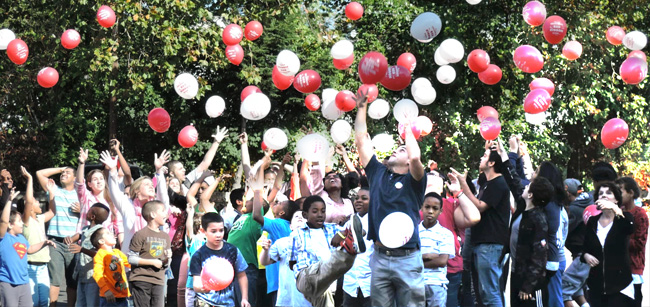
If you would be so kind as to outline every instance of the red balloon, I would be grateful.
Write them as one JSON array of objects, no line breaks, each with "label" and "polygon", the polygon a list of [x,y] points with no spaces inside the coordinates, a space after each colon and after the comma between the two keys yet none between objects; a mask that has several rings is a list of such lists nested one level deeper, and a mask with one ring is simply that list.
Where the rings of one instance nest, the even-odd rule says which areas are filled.
[{"label": "red balloon", "polygon": [[242,102],[244,101],[246,97],[247,97],[251,94],[256,93],[262,93],[262,92],[258,87],[253,85],[249,85],[242,90],[240,97]]},{"label": "red balloon", "polygon": [[281,90],[285,90],[288,88],[293,84],[294,80],[294,76],[287,76],[281,73],[277,67],[277,65],[275,65],[272,72],[272,80],[274,84],[277,88]]},{"label": "red balloon", "polygon": [[360,61],[358,67],[358,71],[360,79],[364,84],[374,84],[380,82],[385,76],[388,69],[388,65],[387,60],[381,53],[373,51],[366,53]]},{"label": "red balloon", "polygon": [[348,69],[353,63],[354,61],[354,54],[353,52],[350,56],[344,59],[333,59],[333,64],[337,69],[342,70]]},{"label": "red balloon", "polygon": [[69,49],[73,49],[79,45],[80,41],[80,36],[78,32],[76,30],[72,29],[68,29],[62,34],[61,39],[61,43],[64,48]]},{"label": "red balloon", "polygon": [[311,70],[304,70],[296,75],[294,84],[294,88],[298,91],[305,94],[314,92],[320,87],[321,83],[321,78],[317,71]]},{"label": "red balloon", "polygon": [[625,30],[622,28],[618,26],[612,26],[607,29],[606,33],[606,37],[607,41],[613,45],[621,45],[626,34]]},{"label": "red balloon", "polygon": [[107,28],[111,27],[115,24],[116,18],[115,11],[114,13],[113,9],[108,6],[104,5],[103,5],[98,9],[97,14],[97,20],[99,24],[103,27]]},{"label": "red balloon", "polygon": [[234,270],[232,264],[224,258],[214,257],[206,260],[201,273],[201,281],[204,288],[209,290],[218,291],[225,289],[232,283],[234,276]]},{"label": "red balloon", "polygon": [[165,132],[169,129],[171,122],[170,116],[167,111],[162,108],[154,108],[149,112],[148,117],[148,122],[150,127],[155,131],[161,133]]},{"label": "red balloon", "polygon": [[243,60],[244,54],[243,48],[238,44],[234,45],[227,46],[225,51],[227,59],[233,64],[235,65],[239,65]]},{"label": "red balloon", "polygon": [[198,140],[198,132],[194,126],[192,125],[188,125],[181,130],[178,136],[178,141],[181,146],[185,148],[189,148],[195,145]]},{"label": "red balloon", "polygon": [[397,61],[397,65],[404,67],[408,69],[410,73],[414,73],[413,72],[416,67],[416,59],[414,55],[410,53],[407,52],[400,55]]},{"label": "red balloon", "polygon": [[245,36],[248,40],[253,41],[257,39],[261,36],[263,32],[263,28],[262,24],[258,21],[254,20],[255,21],[251,21],[246,25],[244,30]]},{"label": "red balloon", "polygon": [[532,26],[538,26],[543,24],[546,17],[546,10],[545,5],[538,1],[529,1],[524,7],[522,13],[524,19],[526,23]]},{"label": "red balloon", "polygon": [[528,45],[520,45],[515,51],[513,57],[516,66],[523,71],[527,73],[535,73],[539,71],[543,68],[544,62],[543,56],[538,49],[532,46]]},{"label": "red balloon", "polygon": [[345,13],[348,18],[352,20],[357,20],[361,18],[364,12],[362,5],[357,2],[352,2],[347,5],[346,4]]},{"label": "red balloon", "polygon": [[499,135],[501,131],[501,125],[498,119],[491,117],[486,118],[480,123],[479,128],[481,136],[486,140],[490,141],[496,139]]},{"label": "red balloon", "polygon": [[492,117],[498,120],[499,116],[498,111],[494,108],[490,106],[483,106],[477,110],[477,117],[480,123],[481,122],[488,117]]},{"label": "red balloon", "polygon": [[536,89],[541,89],[545,90],[552,96],[554,92],[555,88],[554,84],[550,79],[544,78],[535,78],[537,79],[532,80],[530,84],[529,85],[529,89],[532,91]]},{"label": "red balloon", "polygon": [[388,68],[385,77],[381,80],[381,84],[386,88],[390,90],[396,91],[400,91],[406,88],[410,84],[411,80],[411,74],[408,69],[402,66],[395,65]]},{"label": "red balloon", "polygon": [[39,71],[37,78],[38,84],[45,88],[49,88],[53,87],[57,83],[59,79],[59,75],[56,69],[55,69],[51,67],[46,67]]},{"label": "red balloon", "polygon": [[603,212],[597,209],[597,205],[593,204],[586,207],[583,212],[583,221],[586,225],[588,221],[592,216],[596,216],[602,213]]},{"label": "red balloon", "polygon": [[609,149],[615,149],[619,147],[627,140],[629,133],[629,128],[627,124],[624,120],[618,118],[614,118],[607,121],[603,127],[601,133],[601,140],[604,146]]},{"label": "red balloon", "polygon": [[579,42],[575,41],[570,41],[566,43],[565,44],[563,48],[562,53],[567,59],[572,61],[575,60],[581,56],[583,50],[582,46]]},{"label": "red balloon", "polygon": [[489,85],[493,85],[496,84],[501,81],[502,76],[502,72],[500,68],[496,65],[494,64],[490,64],[486,70],[478,74],[479,80],[484,83]]},{"label": "red balloon", "polygon": [[9,58],[12,62],[18,65],[21,65],[25,63],[29,55],[29,51],[28,47],[25,42],[19,39],[13,39],[7,46],[6,52]]},{"label": "red balloon", "polygon": [[647,62],[637,57],[629,57],[621,64],[619,72],[623,81],[627,84],[633,85],[638,84],[644,80],[647,76],[648,72],[648,66]]},{"label": "red balloon", "polygon": [[370,103],[377,99],[378,95],[378,89],[376,85],[374,84],[362,84],[358,89],[357,93],[367,92],[367,102]]},{"label": "red balloon", "polygon": [[553,44],[557,44],[561,42],[565,36],[567,32],[567,26],[566,22],[562,17],[555,15],[548,17],[544,23],[543,27],[543,31],[544,37],[549,43]]},{"label": "red balloon", "polygon": [[[410,124],[412,134],[417,140],[421,135],[422,137],[422,132],[421,128],[417,126],[416,120],[413,120]],[[401,138],[404,139],[406,138],[406,125],[402,123],[398,123],[398,131],[400,135]]]},{"label": "red balloon", "polygon": [[630,52],[627,57],[628,58],[634,57],[642,59],[642,60],[647,62],[647,58],[644,52],[640,50],[636,50],[631,52]]},{"label": "red balloon", "polygon": [[335,103],[337,108],[343,112],[347,112],[353,110],[356,106],[356,101],[355,103],[354,95],[351,91],[347,90],[343,90],[338,93],[335,98]]},{"label": "red balloon", "polygon": [[[265,151],[269,148],[268,147],[265,143],[266,142],[262,141],[261,146],[262,151]],[[272,153],[275,153],[276,151],[277,150],[272,150]]]},{"label": "red balloon", "polygon": [[524,103],[524,108],[525,112],[531,114],[535,114],[540,113],[546,111],[550,107],[551,103],[551,98],[549,94],[546,90],[542,89],[537,89],[530,92],[526,97]]},{"label": "red balloon", "polygon": [[227,46],[238,45],[241,41],[243,37],[243,33],[242,29],[239,25],[235,24],[230,24],[224,28],[222,32],[222,39],[223,41]]},{"label": "red balloon", "polygon": [[305,99],[305,106],[311,111],[315,111],[319,109],[320,107],[321,102],[319,97],[315,94],[309,94]]},{"label": "red balloon", "polygon": [[467,61],[468,66],[472,71],[476,73],[480,73],[486,70],[490,63],[490,58],[486,51],[480,49],[476,49],[468,54]]}]

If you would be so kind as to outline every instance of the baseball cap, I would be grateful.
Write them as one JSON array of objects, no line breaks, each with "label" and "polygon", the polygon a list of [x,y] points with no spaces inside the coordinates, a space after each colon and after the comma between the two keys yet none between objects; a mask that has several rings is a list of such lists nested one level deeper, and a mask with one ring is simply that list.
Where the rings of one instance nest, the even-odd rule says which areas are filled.
[{"label": "baseball cap", "polygon": [[583,188],[580,181],[576,179],[572,178],[567,178],[564,182],[567,192],[573,195],[577,196],[580,191],[581,193]]}]

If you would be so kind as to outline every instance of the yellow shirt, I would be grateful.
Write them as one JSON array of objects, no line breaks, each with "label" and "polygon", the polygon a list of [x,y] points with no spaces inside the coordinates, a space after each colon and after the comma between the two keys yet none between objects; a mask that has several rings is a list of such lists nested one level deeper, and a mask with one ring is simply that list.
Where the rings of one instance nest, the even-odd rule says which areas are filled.
[{"label": "yellow shirt", "polygon": [[130,268],[132,266],[128,263],[127,256],[118,249],[114,249],[110,252],[100,248],[94,258],[94,270],[93,277],[96,281],[100,289],[99,293],[101,297],[105,297],[106,291],[110,290],[116,298],[124,298],[130,296],[125,270],[125,266]]}]

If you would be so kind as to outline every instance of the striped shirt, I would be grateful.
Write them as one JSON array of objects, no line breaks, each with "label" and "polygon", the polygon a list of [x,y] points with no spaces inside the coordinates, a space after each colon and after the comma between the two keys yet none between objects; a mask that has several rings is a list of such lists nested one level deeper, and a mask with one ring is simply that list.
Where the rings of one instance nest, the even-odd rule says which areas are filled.
[{"label": "striped shirt", "polygon": [[294,266],[294,273],[296,277],[301,270],[315,263],[329,259],[332,251],[337,249],[329,244],[338,231],[344,230],[344,228],[337,225],[338,224],[325,223],[322,228],[310,228],[306,223],[304,227],[295,230],[291,233],[290,237],[293,243],[291,255],[291,260],[297,262]]},{"label": "striped shirt", "polygon": [[56,208],[56,215],[50,220],[47,235],[61,238],[70,236],[76,234],[76,229],[80,214],[78,213],[72,212],[71,207],[73,203],[78,203],[79,201],[75,190],[67,190],[57,187],[54,196],[54,200]]}]

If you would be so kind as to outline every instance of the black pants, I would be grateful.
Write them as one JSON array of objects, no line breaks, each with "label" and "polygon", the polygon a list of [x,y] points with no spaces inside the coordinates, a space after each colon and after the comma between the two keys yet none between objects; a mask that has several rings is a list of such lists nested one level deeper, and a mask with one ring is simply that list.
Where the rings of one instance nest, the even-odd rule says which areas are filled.
[{"label": "black pants", "polygon": [[347,293],[343,292],[344,297],[343,300],[343,307],[371,307],[371,302],[372,302],[370,297],[364,297],[362,292],[360,288],[357,288],[357,297],[353,297]]},{"label": "black pants", "polygon": [[627,296],[619,292],[614,294],[604,295],[600,293],[596,293],[596,291],[590,291],[590,298],[589,303],[591,307],[631,307],[635,305],[634,300]]},{"label": "black pants", "polygon": [[161,307],[165,306],[164,293],[164,286],[141,281],[134,281],[130,282],[131,292],[134,302],[135,307]]},{"label": "black pants", "polygon": [[641,307],[642,305],[641,306],[643,299],[642,288],[642,284],[636,284],[634,285],[635,293],[635,306],[637,307]]}]

